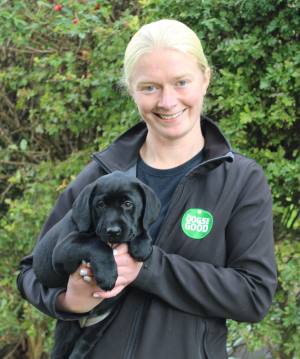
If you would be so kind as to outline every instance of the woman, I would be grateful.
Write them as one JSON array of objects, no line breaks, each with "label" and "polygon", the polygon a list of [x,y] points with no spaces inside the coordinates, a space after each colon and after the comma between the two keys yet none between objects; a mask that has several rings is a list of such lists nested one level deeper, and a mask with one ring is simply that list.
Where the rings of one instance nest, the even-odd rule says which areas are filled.
[{"label": "woman", "polygon": [[47,289],[38,282],[32,270],[32,257],[28,256],[21,262],[22,270],[17,283],[23,296],[44,313],[63,320],[84,320],[85,314],[106,299],[112,298],[127,288],[117,314],[90,355],[90,358],[159,359],[226,358],[226,319],[253,322],[261,320],[270,306],[276,285],[276,275],[272,231],[272,204],[271,195],[262,170],[254,161],[232,151],[229,144],[215,124],[201,114],[204,97],[210,81],[210,70],[199,40],[195,33],[182,23],[172,20],[162,20],[144,26],[134,35],[127,47],[124,60],[124,81],[143,120],[119,138],[105,151],[95,154],[92,161],[60,197],[42,232],[41,236],[66,213],[82,188],[103,174],[117,170],[131,173],[152,187],[162,202],[160,217],[150,230],[155,243],[151,257],[143,263],[137,262],[129,255],[127,245],[122,243],[115,249],[118,277],[115,288],[108,292],[102,291],[95,283],[91,269],[85,262],[70,277],[67,288]]}]

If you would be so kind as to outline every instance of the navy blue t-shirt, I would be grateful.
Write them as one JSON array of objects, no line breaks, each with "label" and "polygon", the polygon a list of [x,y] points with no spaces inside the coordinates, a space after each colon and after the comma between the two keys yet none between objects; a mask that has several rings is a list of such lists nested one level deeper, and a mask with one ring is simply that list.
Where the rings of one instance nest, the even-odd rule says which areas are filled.
[{"label": "navy blue t-shirt", "polygon": [[161,202],[161,207],[160,214],[157,220],[151,225],[150,229],[150,233],[155,243],[159,231],[167,212],[171,198],[177,186],[182,178],[195,167],[201,163],[203,159],[203,154],[201,150],[197,155],[185,163],[181,165],[174,168],[168,169],[158,169],[148,166],[139,156],[137,163],[137,177],[143,182],[153,189],[156,194]]}]

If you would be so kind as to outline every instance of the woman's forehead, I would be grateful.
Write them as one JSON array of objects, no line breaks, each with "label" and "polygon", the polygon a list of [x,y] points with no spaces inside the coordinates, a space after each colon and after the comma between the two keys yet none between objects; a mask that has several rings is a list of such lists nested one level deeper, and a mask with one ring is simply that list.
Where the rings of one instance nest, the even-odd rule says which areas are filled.
[{"label": "woman's forehead", "polygon": [[132,77],[133,82],[148,82],[156,79],[171,78],[175,80],[187,76],[193,76],[195,73],[200,71],[196,58],[192,55],[181,52],[177,50],[165,49],[160,49],[142,55],[134,66]]}]

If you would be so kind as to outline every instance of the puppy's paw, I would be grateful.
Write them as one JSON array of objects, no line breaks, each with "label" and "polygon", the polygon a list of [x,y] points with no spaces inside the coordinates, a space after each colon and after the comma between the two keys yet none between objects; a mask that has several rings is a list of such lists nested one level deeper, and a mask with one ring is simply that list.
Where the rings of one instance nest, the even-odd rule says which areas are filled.
[{"label": "puppy's paw", "polygon": [[97,275],[97,277],[95,274],[95,279],[97,283],[100,288],[106,291],[108,291],[114,288],[116,281],[117,277],[117,273],[109,273],[105,272],[107,273],[101,273],[101,276]]},{"label": "puppy's paw", "polygon": [[153,247],[152,249],[152,245],[146,242],[147,243],[137,242],[131,242],[129,245],[129,252],[132,257],[138,261],[140,261],[142,262],[149,258],[152,253]]},{"label": "puppy's paw", "polygon": [[103,280],[96,280],[99,287],[104,290],[107,291],[109,291],[113,289],[115,285],[116,280],[110,280],[107,279]]}]

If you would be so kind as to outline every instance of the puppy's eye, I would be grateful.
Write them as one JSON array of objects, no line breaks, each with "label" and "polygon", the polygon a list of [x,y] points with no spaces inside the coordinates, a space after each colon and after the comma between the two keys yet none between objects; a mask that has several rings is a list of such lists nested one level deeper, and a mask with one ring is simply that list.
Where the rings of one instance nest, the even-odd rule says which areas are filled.
[{"label": "puppy's eye", "polygon": [[133,207],[133,203],[129,201],[126,201],[122,203],[122,207],[124,207],[126,209],[131,209]]},{"label": "puppy's eye", "polygon": [[102,200],[101,200],[97,202],[96,205],[97,208],[104,208],[105,206],[105,202]]}]

